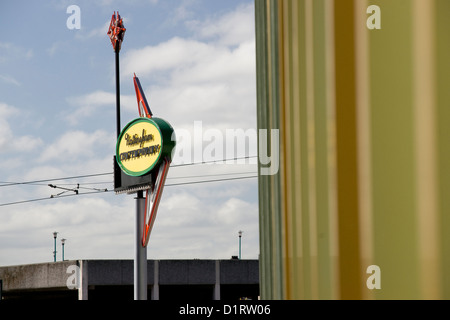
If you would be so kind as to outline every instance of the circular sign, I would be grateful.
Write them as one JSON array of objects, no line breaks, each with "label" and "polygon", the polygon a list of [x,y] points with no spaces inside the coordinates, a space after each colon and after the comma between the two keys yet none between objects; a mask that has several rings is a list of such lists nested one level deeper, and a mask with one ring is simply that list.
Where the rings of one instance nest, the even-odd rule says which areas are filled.
[{"label": "circular sign", "polygon": [[171,158],[172,152],[175,146],[174,132],[173,128],[165,120],[158,118],[138,118],[127,124],[119,136],[116,147],[116,158],[119,165],[126,174],[132,176],[141,176],[146,174],[159,165],[165,157]]}]

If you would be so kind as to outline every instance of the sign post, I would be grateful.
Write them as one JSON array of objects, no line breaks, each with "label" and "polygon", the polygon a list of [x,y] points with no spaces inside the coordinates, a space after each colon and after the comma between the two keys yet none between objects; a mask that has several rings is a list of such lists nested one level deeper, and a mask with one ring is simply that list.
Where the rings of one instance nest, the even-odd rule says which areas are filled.
[{"label": "sign post", "polygon": [[176,144],[174,130],[168,122],[160,118],[154,117],[150,109],[138,78],[134,75],[134,82],[138,105],[139,117],[129,123],[121,130],[120,119],[119,53],[125,30],[120,14],[113,14],[108,32],[116,54],[116,92],[117,136],[116,153],[114,157],[114,187],[116,194],[136,194],[135,252],[134,273],[134,300],[147,300],[147,247],[155,219],[166,179],[172,159],[172,155]]},{"label": "sign post", "polygon": [[147,300],[147,247],[142,246],[142,230],[144,229],[145,221],[145,199],[143,195],[143,191],[138,191],[136,199],[136,212],[135,245],[134,282],[134,300]]},{"label": "sign post", "polygon": [[116,122],[117,136],[119,136],[121,130],[120,109],[120,79],[119,58],[119,54],[121,49],[121,45],[123,41],[126,29],[124,28],[123,21],[118,12],[114,12],[112,16],[109,28],[107,33],[110,38],[112,44],[115,52],[115,57],[116,79]]}]

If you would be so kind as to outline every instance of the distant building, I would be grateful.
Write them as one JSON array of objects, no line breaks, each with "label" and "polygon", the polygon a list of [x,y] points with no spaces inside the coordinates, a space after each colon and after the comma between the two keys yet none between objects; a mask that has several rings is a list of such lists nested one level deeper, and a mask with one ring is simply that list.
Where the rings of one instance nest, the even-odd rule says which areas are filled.
[{"label": "distant building", "polygon": [[[36,300],[56,299],[69,300],[119,300],[134,300],[134,273],[133,260],[74,260],[69,261],[28,265],[0,267],[1,294],[3,300],[15,300],[19,299]],[[259,269],[258,260],[148,260],[147,276],[148,280],[148,300],[181,300],[188,301],[258,299],[259,293]]]}]

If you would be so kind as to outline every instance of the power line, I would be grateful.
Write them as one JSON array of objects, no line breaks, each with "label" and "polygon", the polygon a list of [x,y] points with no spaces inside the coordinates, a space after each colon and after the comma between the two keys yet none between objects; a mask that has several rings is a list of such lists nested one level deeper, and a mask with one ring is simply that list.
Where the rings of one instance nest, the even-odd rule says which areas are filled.
[{"label": "power line", "polygon": [[254,158],[256,158],[259,156],[247,156],[243,157],[237,157],[228,159],[218,160],[204,161],[195,163],[185,164],[176,165],[170,166],[174,168],[177,167],[182,167],[189,166],[206,164],[217,163],[224,163],[232,161],[242,160],[246,160]]},{"label": "power line", "polygon": [[[169,175],[166,180],[168,181],[172,180],[187,179],[199,178],[210,177],[229,176],[233,175],[256,174],[258,173],[254,171],[247,171],[245,172],[220,173],[215,173],[202,175],[180,176],[173,176],[173,177]],[[91,188],[81,187],[81,185],[85,186],[92,185],[100,185],[113,184],[113,181],[103,181],[101,182],[94,182],[72,183],[58,183],[59,186],[75,186],[73,187],[78,186],[78,189],[85,189],[96,190],[99,188]],[[48,186],[48,184],[42,183],[38,184],[30,184],[33,185],[44,186]]]},{"label": "power line", "polygon": [[[15,205],[50,200],[65,198],[77,196],[97,194],[104,193],[110,193],[114,191],[106,189],[104,190],[96,191],[73,194],[54,196],[42,198],[12,202],[8,203],[0,204],[0,207],[10,206]],[[255,178],[259,176],[255,175],[253,176],[227,178],[210,180],[198,181],[178,183],[168,184],[165,187],[179,186],[184,185],[189,185],[205,183],[219,182],[248,179]]]},{"label": "power line", "polygon": [[47,179],[31,181],[23,182],[0,182],[1,183],[0,187],[4,187],[20,185],[30,185],[47,182],[51,182],[67,180],[77,179],[95,177],[102,176],[111,175],[114,173],[110,172],[112,173],[102,173],[96,174],[84,175],[68,177],[61,178]]},{"label": "power line", "polygon": [[166,179],[169,180],[188,179],[196,178],[213,177],[226,176],[235,175],[252,174],[256,174],[258,173],[253,171],[251,172],[243,172],[225,173],[212,174],[200,175],[189,176],[171,177],[170,176]]},{"label": "power line", "polygon": [[199,181],[189,182],[181,183],[167,184],[166,187],[175,186],[185,185],[190,184],[196,184],[214,182],[219,182],[237,180],[248,179],[253,178],[257,178],[258,176],[256,175],[254,176],[241,177],[229,178],[217,179],[213,180]]},{"label": "power line", "polygon": [[[69,180],[85,178],[97,177],[102,176],[113,175],[113,172],[109,172],[107,173],[103,173],[84,175],[66,177],[58,178],[46,179],[30,181],[22,182],[0,182],[0,187],[5,187],[21,185],[45,185],[42,183],[51,182]],[[183,167],[190,166],[207,164],[223,162],[225,163],[227,162],[241,160],[247,160],[253,158],[257,158],[257,156],[247,156],[245,157],[237,157],[229,159],[218,160],[204,161],[195,163],[172,165],[171,168]]]},{"label": "power line", "polygon": [[[22,185],[29,185],[50,186],[46,183],[51,182],[69,180],[95,177],[113,175],[112,171],[107,173],[103,173],[73,176],[57,178],[36,180],[23,182],[1,182],[0,187],[4,187]],[[113,192],[111,191],[113,190],[92,188],[80,187],[80,184],[76,184],[78,189],[95,190],[91,192],[77,193],[63,196],[64,192],[57,195],[53,195],[49,197],[0,204],[0,207],[22,204],[47,200],[65,198],[80,195],[88,195]],[[257,177],[257,175],[254,176],[238,177],[218,179],[186,182],[166,184],[166,187],[175,186],[216,182],[248,179]],[[231,159],[204,161],[195,163],[175,165],[172,166],[173,168],[214,163],[242,160],[258,157],[256,156],[247,156],[245,157],[236,157]],[[220,176],[230,175],[247,174],[254,173],[252,172],[244,172],[242,173],[227,173],[219,174],[203,175],[180,177],[171,177],[170,180],[193,178]],[[84,185],[93,184],[102,184],[100,183],[84,183]],[[63,185],[74,185],[75,183],[71,184],[60,184]],[[66,188],[57,187],[64,190]]]},{"label": "power line", "polygon": [[[85,195],[95,194],[102,193],[106,193],[104,192],[100,192],[96,191],[94,192],[90,192],[74,194],[66,195],[61,195],[56,197],[54,196],[42,198],[33,199],[7,203],[3,204],[0,204],[0,207],[15,205],[29,203],[42,201],[49,200],[58,199],[76,196]],[[113,192],[111,191],[106,191],[109,192]]]}]

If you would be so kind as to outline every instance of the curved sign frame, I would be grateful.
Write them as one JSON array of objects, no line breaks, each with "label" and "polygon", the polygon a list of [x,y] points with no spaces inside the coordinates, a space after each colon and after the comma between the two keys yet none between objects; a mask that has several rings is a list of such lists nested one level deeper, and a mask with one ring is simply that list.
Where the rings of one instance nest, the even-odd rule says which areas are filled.
[{"label": "curved sign frame", "polygon": [[139,118],[134,120],[127,124],[119,136],[116,146],[116,160],[123,172],[130,176],[137,177],[145,175],[159,166],[166,157],[172,158],[172,151],[175,146],[175,142],[173,138],[174,131],[168,122],[162,119],[153,117],[154,118]]}]

